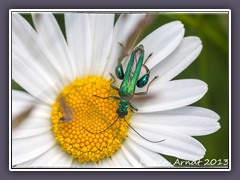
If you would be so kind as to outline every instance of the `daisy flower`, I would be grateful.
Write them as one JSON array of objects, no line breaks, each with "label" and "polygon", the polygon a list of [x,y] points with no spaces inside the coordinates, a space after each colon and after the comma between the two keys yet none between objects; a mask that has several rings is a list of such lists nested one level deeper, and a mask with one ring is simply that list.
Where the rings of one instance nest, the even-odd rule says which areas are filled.
[{"label": "daisy flower", "polygon": [[[124,117],[133,129],[121,118],[109,128],[105,129],[118,118],[117,110],[119,101],[109,98],[104,99],[99,97],[117,96],[119,92],[110,87],[110,72],[114,72],[123,48],[120,43],[124,46],[137,25],[146,16],[142,14],[134,14],[120,15],[114,24],[114,14],[95,14],[73,13],[64,13],[66,37],[62,32],[54,16],[50,13],[32,13],[34,28],[18,13],[12,13],[12,75],[14,80],[28,92],[12,90],[12,122],[30,107],[34,105],[33,109],[16,127],[12,127],[12,167],[45,168],[106,168],[127,167],[131,168],[152,167],[174,167],[163,155],[172,156],[181,159],[194,161],[203,158],[206,151],[203,145],[191,136],[202,136],[216,132],[220,127],[218,122],[219,116],[211,110],[199,107],[189,106],[203,97],[207,90],[207,84],[200,80],[192,79],[172,80],[196,59],[200,53],[202,48],[201,40],[197,37],[184,37],[184,25],[178,21],[168,23],[158,28],[139,42],[144,48],[144,55],[145,59],[151,54],[146,63],[151,72],[151,78],[159,76],[151,85],[147,94],[143,96],[135,96],[131,101],[139,110],[135,112],[128,110],[128,114]],[[164,140],[158,143],[153,143],[147,140]],[[119,88],[121,81],[117,81],[114,85]],[[129,55],[124,60],[128,62]]]}]

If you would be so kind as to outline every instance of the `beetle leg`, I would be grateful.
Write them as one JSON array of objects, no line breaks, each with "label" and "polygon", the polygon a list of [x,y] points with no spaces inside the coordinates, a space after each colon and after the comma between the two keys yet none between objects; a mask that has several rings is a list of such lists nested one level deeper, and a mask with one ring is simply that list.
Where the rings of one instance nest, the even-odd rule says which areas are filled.
[{"label": "beetle leg", "polygon": [[146,64],[147,60],[151,57],[153,53],[151,53],[146,59],[143,64]]},{"label": "beetle leg", "polygon": [[147,74],[150,74],[150,69],[149,71],[148,67],[144,64],[141,66],[145,68]]},{"label": "beetle leg", "polygon": [[111,82],[110,87],[118,91],[119,91],[119,88],[114,85],[113,85],[116,81],[115,77],[111,74],[113,73],[110,73],[111,77]]},{"label": "beetle leg", "polygon": [[130,109],[133,110],[138,111],[137,107],[136,107],[131,103],[129,101]]},{"label": "beetle leg", "polygon": [[148,93],[149,87],[152,82],[160,76],[155,76],[154,79],[150,80],[152,81],[147,85],[147,90],[144,92],[140,92],[133,94],[136,95],[146,95]]}]

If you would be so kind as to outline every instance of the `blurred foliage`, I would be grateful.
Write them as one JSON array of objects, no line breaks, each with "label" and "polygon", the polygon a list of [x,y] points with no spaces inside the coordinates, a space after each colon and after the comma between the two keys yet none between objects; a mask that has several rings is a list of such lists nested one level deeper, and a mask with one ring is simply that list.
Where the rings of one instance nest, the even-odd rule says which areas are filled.
[{"label": "blurred foliage", "polygon": [[[228,56],[229,52],[228,47],[228,32],[229,28],[228,19],[228,14],[197,14],[175,13],[163,13],[157,15],[152,24],[148,27],[146,29],[142,35],[144,37],[160,26],[171,21],[179,20],[184,24],[185,30],[185,36],[198,36],[202,41],[203,49],[199,57],[188,68],[175,78],[176,79],[190,78],[201,79],[207,83],[209,89],[206,95],[199,101],[194,104],[195,106],[199,106],[211,109],[219,114],[221,118],[220,121],[221,129],[215,133],[206,136],[196,137],[206,148],[206,154],[201,164],[202,165],[208,161],[212,161],[223,162],[224,160],[229,158],[228,146],[229,132],[229,86],[229,74],[228,70],[229,66],[229,61]],[[56,17],[63,32],[65,32],[63,16],[58,14]],[[13,81],[12,86],[13,89],[23,90],[17,83]],[[176,158],[165,156],[170,161],[174,164]],[[31,16],[27,15],[23,16],[32,24]],[[213,163],[215,166],[219,163]]]}]

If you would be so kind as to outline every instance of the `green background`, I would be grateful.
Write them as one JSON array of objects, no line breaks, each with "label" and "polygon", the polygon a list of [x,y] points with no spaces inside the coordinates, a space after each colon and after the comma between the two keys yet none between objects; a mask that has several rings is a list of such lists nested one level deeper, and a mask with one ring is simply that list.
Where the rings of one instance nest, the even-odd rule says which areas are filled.
[{"label": "green background", "polygon": [[[229,132],[229,64],[230,60],[228,59],[229,53],[228,42],[229,30],[228,13],[223,13],[205,14],[201,13],[197,14],[181,13],[162,13],[155,16],[153,23],[146,28],[141,37],[145,36],[160,26],[171,21],[179,20],[184,24],[185,30],[185,36],[198,36],[202,40],[203,48],[199,57],[183,72],[174,79],[191,78],[201,79],[207,83],[209,89],[206,95],[199,101],[192,105],[200,106],[211,109],[219,114],[221,118],[220,121],[221,129],[214,133],[206,136],[196,137],[206,148],[206,155],[200,164],[203,168],[210,164],[205,165],[207,162],[212,163],[213,166],[222,166],[221,163],[225,163],[229,156],[228,148]],[[63,16],[57,15],[57,19],[63,31],[64,31],[64,25]],[[12,80],[12,89],[24,90],[23,89]],[[176,162],[176,158],[165,156],[172,163]],[[32,23],[30,15],[23,15],[31,23]]]}]

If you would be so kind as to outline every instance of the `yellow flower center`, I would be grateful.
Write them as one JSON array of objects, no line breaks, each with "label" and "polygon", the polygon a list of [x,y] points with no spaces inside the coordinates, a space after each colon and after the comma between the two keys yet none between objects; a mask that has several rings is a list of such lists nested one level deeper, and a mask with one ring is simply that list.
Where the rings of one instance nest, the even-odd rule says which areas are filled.
[{"label": "yellow flower center", "polygon": [[[108,98],[104,99],[100,97],[107,97],[113,95],[117,96],[118,92],[110,87],[110,81],[98,76],[89,76],[85,78],[79,78],[75,80],[61,92],[52,107],[51,120],[52,118],[52,130],[56,140],[61,146],[63,150],[70,154],[73,158],[77,159],[81,162],[89,162],[91,161],[96,162],[103,158],[109,157],[120,148],[122,141],[126,138],[128,126],[121,118],[119,120],[111,126],[110,126],[118,117],[116,111],[118,107],[118,101]],[[130,115],[130,110],[125,118],[129,122]]]}]

